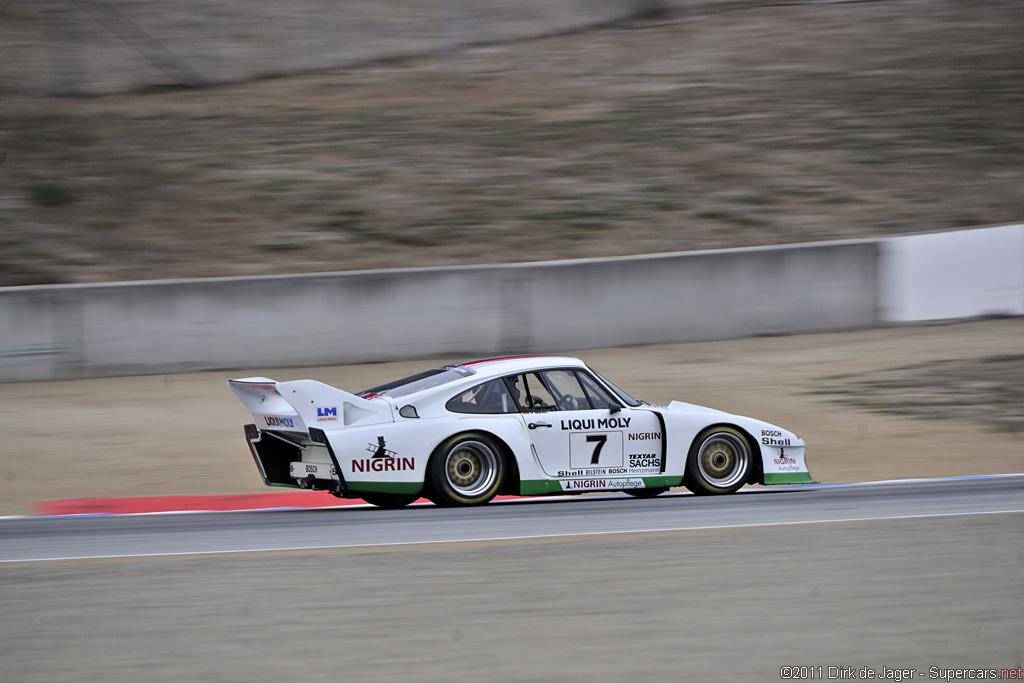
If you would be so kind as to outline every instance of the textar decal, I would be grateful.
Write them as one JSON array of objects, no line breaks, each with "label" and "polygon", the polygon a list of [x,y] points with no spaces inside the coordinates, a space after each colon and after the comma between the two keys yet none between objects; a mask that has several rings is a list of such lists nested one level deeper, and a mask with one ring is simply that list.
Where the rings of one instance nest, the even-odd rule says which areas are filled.
[{"label": "textar decal", "polygon": [[627,429],[632,418],[626,417],[620,418],[612,417],[611,418],[587,419],[561,420],[561,429],[577,431],[596,429]]},{"label": "textar decal", "polygon": [[629,468],[660,468],[661,461],[660,457],[654,454],[630,454],[629,459]]},{"label": "textar decal", "polygon": [[265,416],[265,420],[268,426],[277,427],[283,427],[294,428],[294,423],[293,419],[289,417]]},{"label": "textar decal", "polygon": [[374,458],[353,459],[351,462],[353,473],[358,472],[381,472],[406,471],[415,469],[414,457],[404,457],[400,458],[388,457]]},{"label": "textar decal", "polygon": [[330,421],[338,421],[338,412],[337,407],[317,407],[317,422]]}]

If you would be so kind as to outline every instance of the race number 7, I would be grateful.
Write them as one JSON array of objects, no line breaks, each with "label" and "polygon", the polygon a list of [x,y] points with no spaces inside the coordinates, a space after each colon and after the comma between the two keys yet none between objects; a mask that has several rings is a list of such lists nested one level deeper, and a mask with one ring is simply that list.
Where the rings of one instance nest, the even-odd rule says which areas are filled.
[{"label": "race number 7", "polygon": [[589,443],[596,443],[591,459],[590,464],[594,465],[598,464],[601,451],[607,441],[607,435],[603,434],[595,434],[593,435],[587,435],[586,440]]},{"label": "race number 7", "polygon": [[622,467],[624,458],[623,451],[623,433],[618,431],[601,433],[574,432],[569,435],[569,461],[570,469],[583,469],[597,467]]}]

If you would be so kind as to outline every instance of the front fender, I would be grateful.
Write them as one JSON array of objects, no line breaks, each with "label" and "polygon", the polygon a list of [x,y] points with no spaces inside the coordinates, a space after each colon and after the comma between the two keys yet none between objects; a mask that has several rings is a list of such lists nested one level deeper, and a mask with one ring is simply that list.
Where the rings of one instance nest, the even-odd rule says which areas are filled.
[{"label": "front fender", "polygon": [[806,463],[806,443],[792,432],[776,425],[759,420],[736,416],[735,424],[747,432],[753,441],[753,445],[760,456],[761,469],[758,483],[770,485],[785,484],[797,484],[814,483]]}]

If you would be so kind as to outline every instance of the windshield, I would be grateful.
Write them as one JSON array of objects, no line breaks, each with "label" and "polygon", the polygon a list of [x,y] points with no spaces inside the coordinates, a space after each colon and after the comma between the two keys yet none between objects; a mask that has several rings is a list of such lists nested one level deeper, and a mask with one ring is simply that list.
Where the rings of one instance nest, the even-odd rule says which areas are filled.
[{"label": "windshield", "polygon": [[620,399],[627,405],[631,407],[635,407],[641,405],[641,402],[635,399],[599,373],[593,370],[591,371]]},{"label": "windshield", "polygon": [[475,374],[474,370],[462,367],[447,366],[442,368],[433,369],[360,392],[356,395],[365,398],[374,398],[380,396],[395,398],[403,397],[423,390],[435,387]]}]

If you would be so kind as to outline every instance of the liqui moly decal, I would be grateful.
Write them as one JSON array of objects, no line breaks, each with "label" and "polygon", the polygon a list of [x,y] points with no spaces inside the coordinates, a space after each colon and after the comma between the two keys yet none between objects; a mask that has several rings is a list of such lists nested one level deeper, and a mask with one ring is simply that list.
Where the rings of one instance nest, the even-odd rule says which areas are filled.
[{"label": "liqui moly decal", "polygon": [[289,417],[273,416],[263,416],[268,427],[281,427],[294,428],[295,426],[293,418]]},{"label": "liqui moly decal", "polygon": [[610,417],[612,418],[588,419],[575,419],[561,420],[561,429],[567,431],[567,430],[578,431],[599,429],[598,430],[628,429],[630,423],[632,418],[628,417],[620,417],[622,418]]},{"label": "liqui moly decal", "polygon": [[317,422],[334,421],[338,421],[338,410],[336,406],[332,406],[328,407],[317,407]]}]

